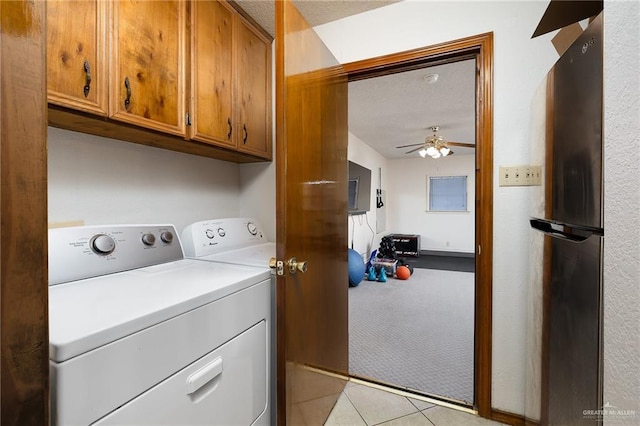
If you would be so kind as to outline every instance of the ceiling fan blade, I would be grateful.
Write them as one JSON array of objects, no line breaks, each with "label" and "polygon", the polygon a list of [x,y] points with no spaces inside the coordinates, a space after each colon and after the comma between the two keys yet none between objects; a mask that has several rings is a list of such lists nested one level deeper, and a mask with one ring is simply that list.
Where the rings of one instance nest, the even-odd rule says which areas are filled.
[{"label": "ceiling fan blade", "polygon": [[409,154],[420,150],[424,147],[424,144],[419,144],[422,145],[418,147],[413,149],[406,152],[405,153],[405,154]]},{"label": "ceiling fan blade", "polygon": [[445,141],[446,146],[447,145],[454,146],[467,147],[471,148],[475,148],[476,145],[471,143],[466,143],[450,141]]},{"label": "ceiling fan blade", "polygon": [[395,148],[403,148],[415,146],[420,145],[424,145],[424,142],[420,142],[422,143],[409,144],[409,145],[396,146]]}]

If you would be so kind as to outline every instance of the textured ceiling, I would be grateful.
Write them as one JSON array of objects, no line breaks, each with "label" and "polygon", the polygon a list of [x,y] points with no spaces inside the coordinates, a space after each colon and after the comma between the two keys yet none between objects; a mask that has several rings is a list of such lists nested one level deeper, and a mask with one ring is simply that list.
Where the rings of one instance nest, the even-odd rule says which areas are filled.
[{"label": "textured ceiling", "polygon": [[[396,146],[422,143],[427,136],[432,135],[431,126],[440,126],[438,134],[446,140],[467,143],[475,143],[475,59],[463,61],[353,82],[349,82],[349,130],[355,135],[386,158],[410,158],[418,153],[404,154],[412,148],[397,149]],[[454,154],[474,154],[473,148],[453,147]],[[424,77],[431,74],[438,74],[436,83],[428,84]]]},{"label": "textured ceiling", "polygon": [[[394,3],[400,0],[294,0],[294,3],[310,25],[315,26],[364,12]],[[274,1],[268,0],[236,0],[236,2],[244,10],[270,34],[275,37],[275,27],[274,20],[275,12]]]},{"label": "textured ceiling", "polygon": [[[439,135],[450,141],[475,143],[475,64],[473,60],[460,62],[368,79],[349,83],[349,130],[359,138],[386,158],[410,158],[419,154],[405,154],[410,148],[396,150],[396,146],[423,142],[430,135],[432,126],[440,126]],[[315,26],[391,4],[398,1],[366,0],[293,0],[310,25]],[[238,0],[238,4],[273,37],[275,32],[274,23],[275,10],[273,0]],[[474,154],[473,148],[454,147],[455,155]],[[428,85],[424,78],[425,74],[439,74],[438,82]]]}]

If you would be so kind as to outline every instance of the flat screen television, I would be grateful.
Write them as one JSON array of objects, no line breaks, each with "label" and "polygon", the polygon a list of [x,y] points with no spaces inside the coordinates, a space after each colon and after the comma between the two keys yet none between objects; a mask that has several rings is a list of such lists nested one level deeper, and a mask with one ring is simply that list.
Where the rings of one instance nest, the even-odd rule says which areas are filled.
[{"label": "flat screen television", "polygon": [[371,170],[357,164],[353,162],[349,161],[348,192],[348,211],[350,215],[363,214],[370,210],[371,190]]}]

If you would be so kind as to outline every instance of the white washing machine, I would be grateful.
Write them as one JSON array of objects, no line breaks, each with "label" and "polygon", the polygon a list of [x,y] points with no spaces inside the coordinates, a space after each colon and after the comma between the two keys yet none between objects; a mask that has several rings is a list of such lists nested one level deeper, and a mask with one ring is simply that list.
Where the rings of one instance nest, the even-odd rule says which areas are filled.
[{"label": "white washing machine", "polygon": [[124,225],[120,226],[93,226],[53,229],[49,231],[49,321],[52,425],[268,425],[271,419],[269,356],[271,320],[270,303],[270,273],[263,268],[184,259],[181,245],[173,225]]},{"label": "white washing machine", "polygon": [[[182,241],[186,256],[203,261],[242,265],[258,267],[270,273],[269,260],[276,255],[275,242],[268,242],[265,233],[257,220],[253,218],[223,218],[221,219],[212,219],[194,223],[186,227],[182,233]],[[272,343],[270,347],[272,380],[270,386],[271,392],[272,424],[276,424],[276,338],[276,323],[275,319],[276,307],[275,275],[272,274],[270,295],[272,319],[271,326]]]}]

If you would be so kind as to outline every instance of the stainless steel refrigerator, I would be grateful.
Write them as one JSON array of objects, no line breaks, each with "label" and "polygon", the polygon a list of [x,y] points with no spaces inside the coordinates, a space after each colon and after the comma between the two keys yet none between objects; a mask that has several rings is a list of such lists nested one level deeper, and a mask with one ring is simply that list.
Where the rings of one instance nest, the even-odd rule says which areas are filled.
[{"label": "stainless steel refrigerator", "polygon": [[579,38],[561,57],[548,75],[547,87],[544,147],[543,186],[537,190],[543,202],[536,204],[530,221],[532,228],[543,233],[540,280],[542,287],[541,310],[540,413],[541,424],[558,425],[598,424],[598,412],[602,407],[602,257],[604,232],[603,225],[603,146],[602,142],[603,58],[602,14],[593,21]]}]

